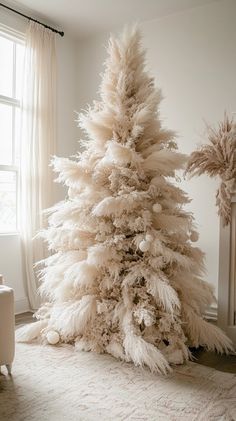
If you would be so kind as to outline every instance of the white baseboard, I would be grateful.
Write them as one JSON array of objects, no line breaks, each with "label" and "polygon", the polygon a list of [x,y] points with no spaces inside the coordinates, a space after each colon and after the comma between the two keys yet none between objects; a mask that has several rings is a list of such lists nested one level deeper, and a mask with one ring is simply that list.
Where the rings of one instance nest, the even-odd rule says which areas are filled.
[{"label": "white baseboard", "polygon": [[205,318],[208,320],[217,321],[218,313],[218,308],[215,306],[211,306],[206,310],[205,314]]},{"label": "white baseboard", "polygon": [[15,300],[15,315],[23,313],[29,311],[29,305],[27,297],[23,297],[20,299]]}]

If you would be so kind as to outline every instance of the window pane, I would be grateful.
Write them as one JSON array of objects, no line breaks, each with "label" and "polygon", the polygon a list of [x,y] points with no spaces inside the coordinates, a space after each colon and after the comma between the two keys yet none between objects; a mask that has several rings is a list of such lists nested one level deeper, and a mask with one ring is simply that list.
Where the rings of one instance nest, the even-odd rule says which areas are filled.
[{"label": "window pane", "polygon": [[24,51],[24,45],[16,43],[16,98],[19,99],[21,98],[23,82],[23,71]]},{"label": "window pane", "polygon": [[16,231],[16,173],[9,171],[0,171],[0,232],[4,233],[7,232],[11,232]]},{"label": "window pane", "polygon": [[0,72],[0,94],[3,95],[11,97],[12,96],[13,78],[13,42],[5,38],[0,36],[0,55],[1,59]]},{"label": "window pane", "polygon": [[14,145],[15,143],[15,149],[14,164],[18,166],[20,161],[20,142],[21,124],[21,112],[20,108],[16,107],[15,110],[15,125],[14,132],[15,140]]},{"label": "window pane", "polygon": [[4,104],[0,104],[0,126],[1,130],[0,143],[0,164],[4,165],[8,165],[12,164],[12,106],[9,106]]}]

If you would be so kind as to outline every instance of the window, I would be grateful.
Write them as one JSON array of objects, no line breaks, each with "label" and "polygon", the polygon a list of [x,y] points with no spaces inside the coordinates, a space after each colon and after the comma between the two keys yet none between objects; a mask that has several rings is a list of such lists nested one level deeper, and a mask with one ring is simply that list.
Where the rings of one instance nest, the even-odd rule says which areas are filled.
[{"label": "window", "polygon": [[20,100],[22,88],[23,65],[24,47],[24,40],[19,36],[13,35],[8,31],[4,31],[0,29],[0,55],[1,59],[0,74],[0,233],[12,233],[17,231],[17,187],[18,173],[19,155],[20,147],[19,143],[20,125]]}]

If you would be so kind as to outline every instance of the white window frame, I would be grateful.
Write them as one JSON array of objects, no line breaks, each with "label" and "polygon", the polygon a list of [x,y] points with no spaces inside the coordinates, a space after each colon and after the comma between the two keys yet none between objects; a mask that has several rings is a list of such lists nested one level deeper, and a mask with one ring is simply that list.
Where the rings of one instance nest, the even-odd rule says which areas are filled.
[{"label": "white window frame", "polygon": [[[15,99],[16,87],[16,44],[17,43],[24,45],[25,41],[25,37],[24,34],[9,27],[3,24],[0,24],[0,37],[3,37],[13,42],[13,88],[12,97],[5,96],[0,94],[0,104],[12,106],[12,112],[13,110],[12,119],[12,162],[14,162],[15,152],[15,113],[16,107],[20,108],[20,100]],[[11,231],[7,232],[0,232],[0,236],[9,235],[14,235],[19,233],[18,228],[18,215],[19,185],[18,181],[19,177],[19,167],[15,164],[8,165],[4,165],[0,164],[0,171],[14,172],[16,176],[16,230]]]}]

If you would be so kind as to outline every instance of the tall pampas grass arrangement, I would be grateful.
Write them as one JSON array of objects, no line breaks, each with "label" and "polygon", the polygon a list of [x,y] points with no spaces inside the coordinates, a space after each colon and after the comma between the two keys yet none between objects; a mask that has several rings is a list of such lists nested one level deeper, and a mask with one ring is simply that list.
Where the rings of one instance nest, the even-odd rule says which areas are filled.
[{"label": "tall pampas grass arrangement", "polygon": [[231,220],[231,195],[235,187],[236,189],[236,123],[225,114],[223,121],[219,123],[218,130],[208,126],[208,137],[209,143],[203,145],[197,150],[192,153],[188,162],[187,171],[191,176],[205,174],[209,175],[211,177],[218,177],[221,181],[216,193],[216,204],[218,208],[218,214],[222,217],[223,225],[224,226],[228,225]]}]

